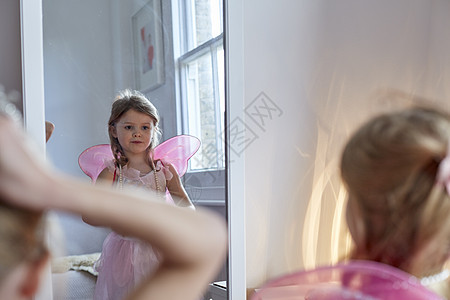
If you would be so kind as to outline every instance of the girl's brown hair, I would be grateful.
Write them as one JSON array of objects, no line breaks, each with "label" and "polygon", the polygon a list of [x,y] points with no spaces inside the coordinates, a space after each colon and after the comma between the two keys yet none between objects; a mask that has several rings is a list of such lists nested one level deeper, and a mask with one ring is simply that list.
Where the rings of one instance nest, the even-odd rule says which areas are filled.
[{"label": "girl's brown hair", "polygon": [[23,209],[11,206],[0,201],[0,282],[6,278],[15,267],[24,262],[32,262],[37,260],[48,254],[44,241],[44,223],[42,213]]},{"label": "girl's brown hair", "polygon": [[150,156],[153,149],[158,145],[161,134],[159,123],[160,118],[156,108],[141,92],[134,90],[126,89],[119,92],[112,105],[111,114],[108,123],[108,130],[110,141],[112,151],[117,165],[125,165],[128,161],[120,144],[117,138],[112,135],[118,120],[128,111],[132,109],[138,112],[146,114],[152,118],[154,122],[154,132],[152,140],[147,150]]},{"label": "girl's brown hair", "polygon": [[449,142],[450,128],[450,116],[446,113],[429,108],[417,107],[398,112],[380,115],[364,125],[351,137],[344,150],[341,162],[341,174],[348,191],[348,208],[356,206],[357,215],[348,212],[349,223],[358,225],[357,232],[362,232],[361,236],[353,236],[355,243],[353,258],[372,260],[392,265],[418,276],[425,276],[440,270],[448,257],[450,249],[450,198],[443,186],[436,184],[436,175],[440,162],[446,155]]}]

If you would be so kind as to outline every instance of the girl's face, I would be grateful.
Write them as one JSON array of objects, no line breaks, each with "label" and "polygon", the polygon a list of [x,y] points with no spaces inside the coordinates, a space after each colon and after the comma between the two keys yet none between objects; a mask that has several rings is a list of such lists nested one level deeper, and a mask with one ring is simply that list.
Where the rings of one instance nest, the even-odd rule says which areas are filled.
[{"label": "girl's face", "polygon": [[128,158],[131,154],[138,154],[145,153],[152,140],[154,132],[154,119],[145,113],[138,112],[132,109],[130,109],[120,117],[112,133],[113,137],[118,138],[119,142]]}]

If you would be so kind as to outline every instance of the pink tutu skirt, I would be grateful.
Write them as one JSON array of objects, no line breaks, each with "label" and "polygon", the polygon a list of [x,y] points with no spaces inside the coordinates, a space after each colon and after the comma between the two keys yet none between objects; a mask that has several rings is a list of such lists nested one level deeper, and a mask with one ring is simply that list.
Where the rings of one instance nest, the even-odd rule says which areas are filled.
[{"label": "pink tutu skirt", "polygon": [[153,273],[159,264],[159,255],[149,244],[137,239],[125,237],[113,232],[106,237],[103,246],[102,253],[94,268],[99,272],[94,294],[94,300],[123,300],[138,285],[146,278]]}]

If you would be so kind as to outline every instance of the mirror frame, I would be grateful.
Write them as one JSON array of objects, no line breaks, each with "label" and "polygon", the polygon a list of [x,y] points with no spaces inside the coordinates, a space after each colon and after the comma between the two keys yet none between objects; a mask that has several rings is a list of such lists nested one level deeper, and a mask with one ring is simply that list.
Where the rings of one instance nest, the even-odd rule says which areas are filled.
[{"label": "mirror frame", "polygon": [[[227,291],[228,299],[246,299],[247,295],[246,286],[246,260],[245,207],[245,187],[244,178],[245,164],[244,155],[238,155],[231,151],[228,141],[230,134],[230,125],[232,120],[243,117],[244,89],[243,82],[244,78],[243,43],[243,3],[239,0],[224,0],[224,30],[225,65],[226,129],[225,136],[226,142],[226,157],[227,165],[226,188],[227,192],[226,196],[229,246]],[[20,0],[22,55],[23,100],[25,128],[36,140],[45,152],[45,126],[43,50],[42,1],[30,0]],[[45,271],[45,277],[39,292],[33,299],[37,300],[44,300],[53,299],[50,264]]]},{"label": "mirror frame", "polygon": [[[24,125],[25,129],[35,141],[42,150],[42,155],[41,159],[45,160],[45,122],[44,89],[43,46],[42,2],[33,0],[20,0],[21,47],[22,55],[22,81],[23,113]],[[53,299],[51,269],[50,261],[43,271],[43,279],[39,290],[37,294],[33,299],[38,300],[44,300]]]},{"label": "mirror frame", "polygon": [[225,91],[226,105],[225,114],[226,168],[227,172],[226,181],[226,197],[229,247],[228,250],[228,274],[227,287],[228,299],[247,299],[246,282],[246,237],[245,214],[245,154],[238,155],[230,150],[230,129],[231,122],[237,118],[244,119],[244,113],[244,70],[243,47],[244,49],[243,21],[244,3],[240,0],[224,0],[224,35],[225,69]]},{"label": "mirror frame", "polygon": [[35,140],[39,146],[45,149],[44,89],[43,56],[42,16],[42,8],[41,1],[20,0],[21,31],[22,39],[21,38],[22,80],[23,112],[24,124],[26,129]]}]

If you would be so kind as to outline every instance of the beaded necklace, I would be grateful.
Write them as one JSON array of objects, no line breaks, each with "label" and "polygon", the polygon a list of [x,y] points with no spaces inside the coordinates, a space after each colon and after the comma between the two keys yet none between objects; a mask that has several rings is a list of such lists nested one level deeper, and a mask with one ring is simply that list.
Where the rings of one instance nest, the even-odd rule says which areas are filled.
[{"label": "beaded necklace", "polygon": [[[156,168],[153,169],[155,182],[156,192],[158,194],[160,194],[160,189],[159,180],[156,172],[157,172]],[[122,167],[119,163],[119,189],[122,190],[123,190],[123,172]]]},{"label": "beaded necklace", "polygon": [[439,273],[421,278],[420,281],[422,285],[427,286],[446,280],[450,275],[450,271],[447,269],[445,269]]}]

